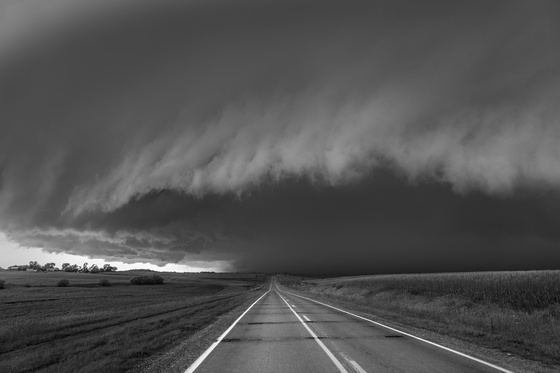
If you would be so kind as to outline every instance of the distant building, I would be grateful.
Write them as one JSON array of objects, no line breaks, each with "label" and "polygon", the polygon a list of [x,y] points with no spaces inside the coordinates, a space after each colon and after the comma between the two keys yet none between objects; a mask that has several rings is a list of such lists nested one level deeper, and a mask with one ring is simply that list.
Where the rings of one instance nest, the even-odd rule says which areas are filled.
[{"label": "distant building", "polygon": [[18,265],[15,265],[8,267],[7,270],[12,271],[16,271],[20,268],[19,267]]},{"label": "distant building", "polygon": [[38,272],[36,271],[38,270],[29,268],[25,270],[28,272]]}]

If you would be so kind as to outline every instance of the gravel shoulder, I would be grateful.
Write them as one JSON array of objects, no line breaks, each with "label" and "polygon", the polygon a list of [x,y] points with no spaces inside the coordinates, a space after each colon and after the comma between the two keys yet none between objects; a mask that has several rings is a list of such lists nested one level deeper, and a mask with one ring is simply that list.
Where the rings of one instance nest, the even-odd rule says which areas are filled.
[{"label": "gravel shoulder", "polygon": [[263,294],[263,291],[255,291],[240,305],[228,312],[223,314],[212,323],[197,331],[191,336],[161,352],[145,360],[142,364],[130,372],[149,373],[182,373],[236,320],[259,296]]}]

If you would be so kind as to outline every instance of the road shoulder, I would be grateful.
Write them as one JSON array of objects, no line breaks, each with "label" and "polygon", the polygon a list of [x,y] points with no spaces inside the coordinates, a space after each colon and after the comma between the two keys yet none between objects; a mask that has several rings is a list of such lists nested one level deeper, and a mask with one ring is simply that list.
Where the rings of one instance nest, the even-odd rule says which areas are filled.
[{"label": "road shoulder", "polygon": [[146,360],[139,366],[132,370],[133,372],[146,373],[184,373],[187,368],[226,330],[262,293],[261,291],[256,291],[250,297],[238,306],[217,318],[214,322],[199,330],[189,337]]},{"label": "road shoulder", "polygon": [[402,316],[395,313],[391,313],[379,311],[373,314],[371,309],[365,306],[312,293],[301,292],[287,287],[281,287],[281,289],[325,303],[345,310],[388,326],[458,351],[518,373],[555,373],[560,371],[560,366],[553,366],[526,359],[501,351],[480,346],[468,341],[462,340],[458,338],[435,332],[425,328],[414,326],[414,319],[411,317]]}]

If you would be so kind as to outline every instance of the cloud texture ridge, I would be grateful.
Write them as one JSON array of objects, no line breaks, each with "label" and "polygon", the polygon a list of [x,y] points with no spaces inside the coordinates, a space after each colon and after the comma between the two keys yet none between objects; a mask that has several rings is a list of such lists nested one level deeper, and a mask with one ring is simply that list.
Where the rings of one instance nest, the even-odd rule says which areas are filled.
[{"label": "cloud texture ridge", "polygon": [[[459,193],[475,191],[499,195],[515,193],[518,188],[560,189],[560,11],[556,2],[472,1],[468,3],[393,1],[371,3],[330,1],[157,2],[104,2],[68,10],[69,1],[58,0],[43,8],[53,19],[31,15],[21,3],[36,7],[39,1],[8,1],[0,10],[0,20],[7,19],[0,41],[0,219],[1,229],[24,245],[42,245],[53,250],[80,250],[110,255],[93,248],[100,239],[108,247],[120,246],[115,255],[154,259],[158,248],[174,242],[173,254],[160,255],[161,260],[179,261],[185,251],[197,252],[228,236],[222,228],[189,219],[188,229],[167,220],[164,226],[104,227],[101,216],[112,216],[156,192],[171,191],[196,198],[230,195],[242,198],[263,186],[295,177],[334,187],[358,182],[379,168],[388,168],[414,182],[433,181],[446,183]],[[72,236],[72,244],[60,244]]]}]

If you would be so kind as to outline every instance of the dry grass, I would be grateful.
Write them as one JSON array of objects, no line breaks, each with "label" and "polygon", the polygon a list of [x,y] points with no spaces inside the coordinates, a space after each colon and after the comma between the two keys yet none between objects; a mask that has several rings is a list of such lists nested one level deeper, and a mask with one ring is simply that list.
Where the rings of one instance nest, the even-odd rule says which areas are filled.
[{"label": "dry grass", "polygon": [[[262,285],[264,277],[257,278],[253,275],[239,275],[233,280],[228,280],[229,275],[162,274],[166,281],[164,285],[133,286],[128,282],[136,273],[120,272],[100,275],[67,273],[14,273],[12,279],[3,272],[7,285],[0,295],[0,372],[124,372],[139,364],[145,358],[192,334],[196,330],[214,321],[217,317],[256,295],[252,290]],[[63,277],[68,278],[71,284],[65,288],[54,286]],[[100,286],[99,282],[104,279],[110,280],[112,286]],[[24,283],[29,283],[32,287],[25,287]]]},{"label": "dry grass", "polygon": [[372,313],[391,318],[398,317],[421,327],[468,340],[487,347],[494,348],[546,363],[560,364],[560,271],[528,271],[524,272],[498,272],[431,274],[386,275],[313,280],[285,276],[284,283],[294,289],[367,307]]}]

